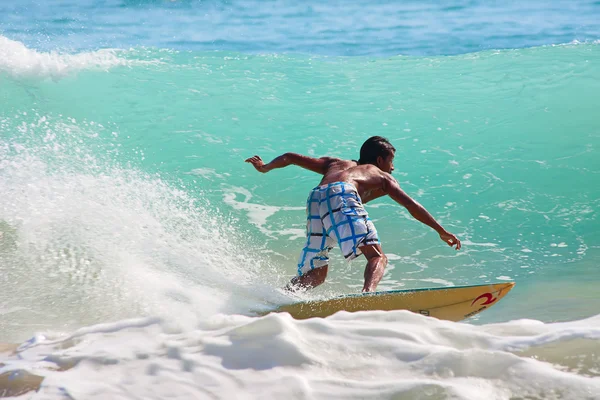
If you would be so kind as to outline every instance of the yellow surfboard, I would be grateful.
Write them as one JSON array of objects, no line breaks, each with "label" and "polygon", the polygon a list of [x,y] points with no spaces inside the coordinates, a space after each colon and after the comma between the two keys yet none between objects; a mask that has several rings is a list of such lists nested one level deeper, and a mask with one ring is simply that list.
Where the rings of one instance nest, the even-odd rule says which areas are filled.
[{"label": "yellow surfboard", "polygon": [[373,310],[407,310],[424,315],[446,320],[457,321],[470,317],[494,305],[508,293],[514,286],[514,282],[499,283],[465,286],[385,291],[357,294],[344,295],[324,300],[310,300],[281,306],[272,312],[286,312],[296,319],[303,319],[317,317],[327,317],[339,311],[355,312]]}]

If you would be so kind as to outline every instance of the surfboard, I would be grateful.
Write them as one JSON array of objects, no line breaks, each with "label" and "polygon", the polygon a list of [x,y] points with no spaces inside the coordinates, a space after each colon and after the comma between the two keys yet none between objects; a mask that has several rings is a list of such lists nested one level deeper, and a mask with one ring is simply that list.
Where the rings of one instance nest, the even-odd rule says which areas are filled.
[{"label": "surfboard", "polygon": [[289,313],[294,319],[303,319],[329,316],[341,311],[353,312],[375,310],[389,311],[394,310],[406,310],[443,320],[458,321],[468,318],[485,310],[499,302],[514,286],[514,282],[497,283],[463,286],[384,291],[356,294],[343,295],[323,300],[308,300],[280,306],[269,312]]}]

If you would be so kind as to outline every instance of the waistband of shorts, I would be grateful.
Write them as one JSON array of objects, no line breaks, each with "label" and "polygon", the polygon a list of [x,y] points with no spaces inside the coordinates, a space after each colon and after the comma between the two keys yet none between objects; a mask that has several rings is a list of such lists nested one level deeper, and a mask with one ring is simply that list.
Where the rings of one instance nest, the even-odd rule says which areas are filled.
[{"label": "waistband of shorts", "polygon": [[351,188],[350,189],[353,191],[357,191],[357,188],[352,184],[348,182],[340,181],[335,181],[337,182],[332,182],[328,184],[320,185],[314,188],[313,190],[319,190],[321,191],[326,190],[330,188],[338,186]]}]

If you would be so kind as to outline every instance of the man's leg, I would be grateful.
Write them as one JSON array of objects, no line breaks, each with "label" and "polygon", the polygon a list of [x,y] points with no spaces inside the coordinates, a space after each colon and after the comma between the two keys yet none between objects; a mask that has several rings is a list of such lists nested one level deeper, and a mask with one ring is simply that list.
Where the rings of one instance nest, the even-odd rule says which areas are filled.
[{"label": "man's leg", "polygon": [[374,292],[383,275],[385,268],[387,265],[388,259],[384,254],[379,244],[372,245],[366,245],[359,248],[368,260],[365,270],[364,277],[365,280],[362,292]]},{"label": "man's leg", "polygon": [[285,289],[291,291],[296,291],[302,289],[311,289],[318,286],[324,282],[326,278],[328,269],[327,264],[325,266],[313,269],[303,274],[303,275],[294,277],[286,286]]}]

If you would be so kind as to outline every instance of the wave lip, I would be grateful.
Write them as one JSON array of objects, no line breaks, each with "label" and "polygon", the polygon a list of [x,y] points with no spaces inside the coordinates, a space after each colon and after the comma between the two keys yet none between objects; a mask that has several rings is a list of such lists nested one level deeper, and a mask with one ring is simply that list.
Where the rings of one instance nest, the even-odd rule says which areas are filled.
[{"label": "wave lip", "polygon": [[55,51],[47,52],[39,52],[29,48],[22,43],[0,36],[0,72],[6,72],[14,76],[30,76],[53,77],[60,77],[70,73],[82,70],[94,69],[99,70],[107,70],[113,67],[129,64],[128,60],[121,58],[117,55],[118,50],[110,49],[103,49],[95,51],[75,54],[60,53]]}]

